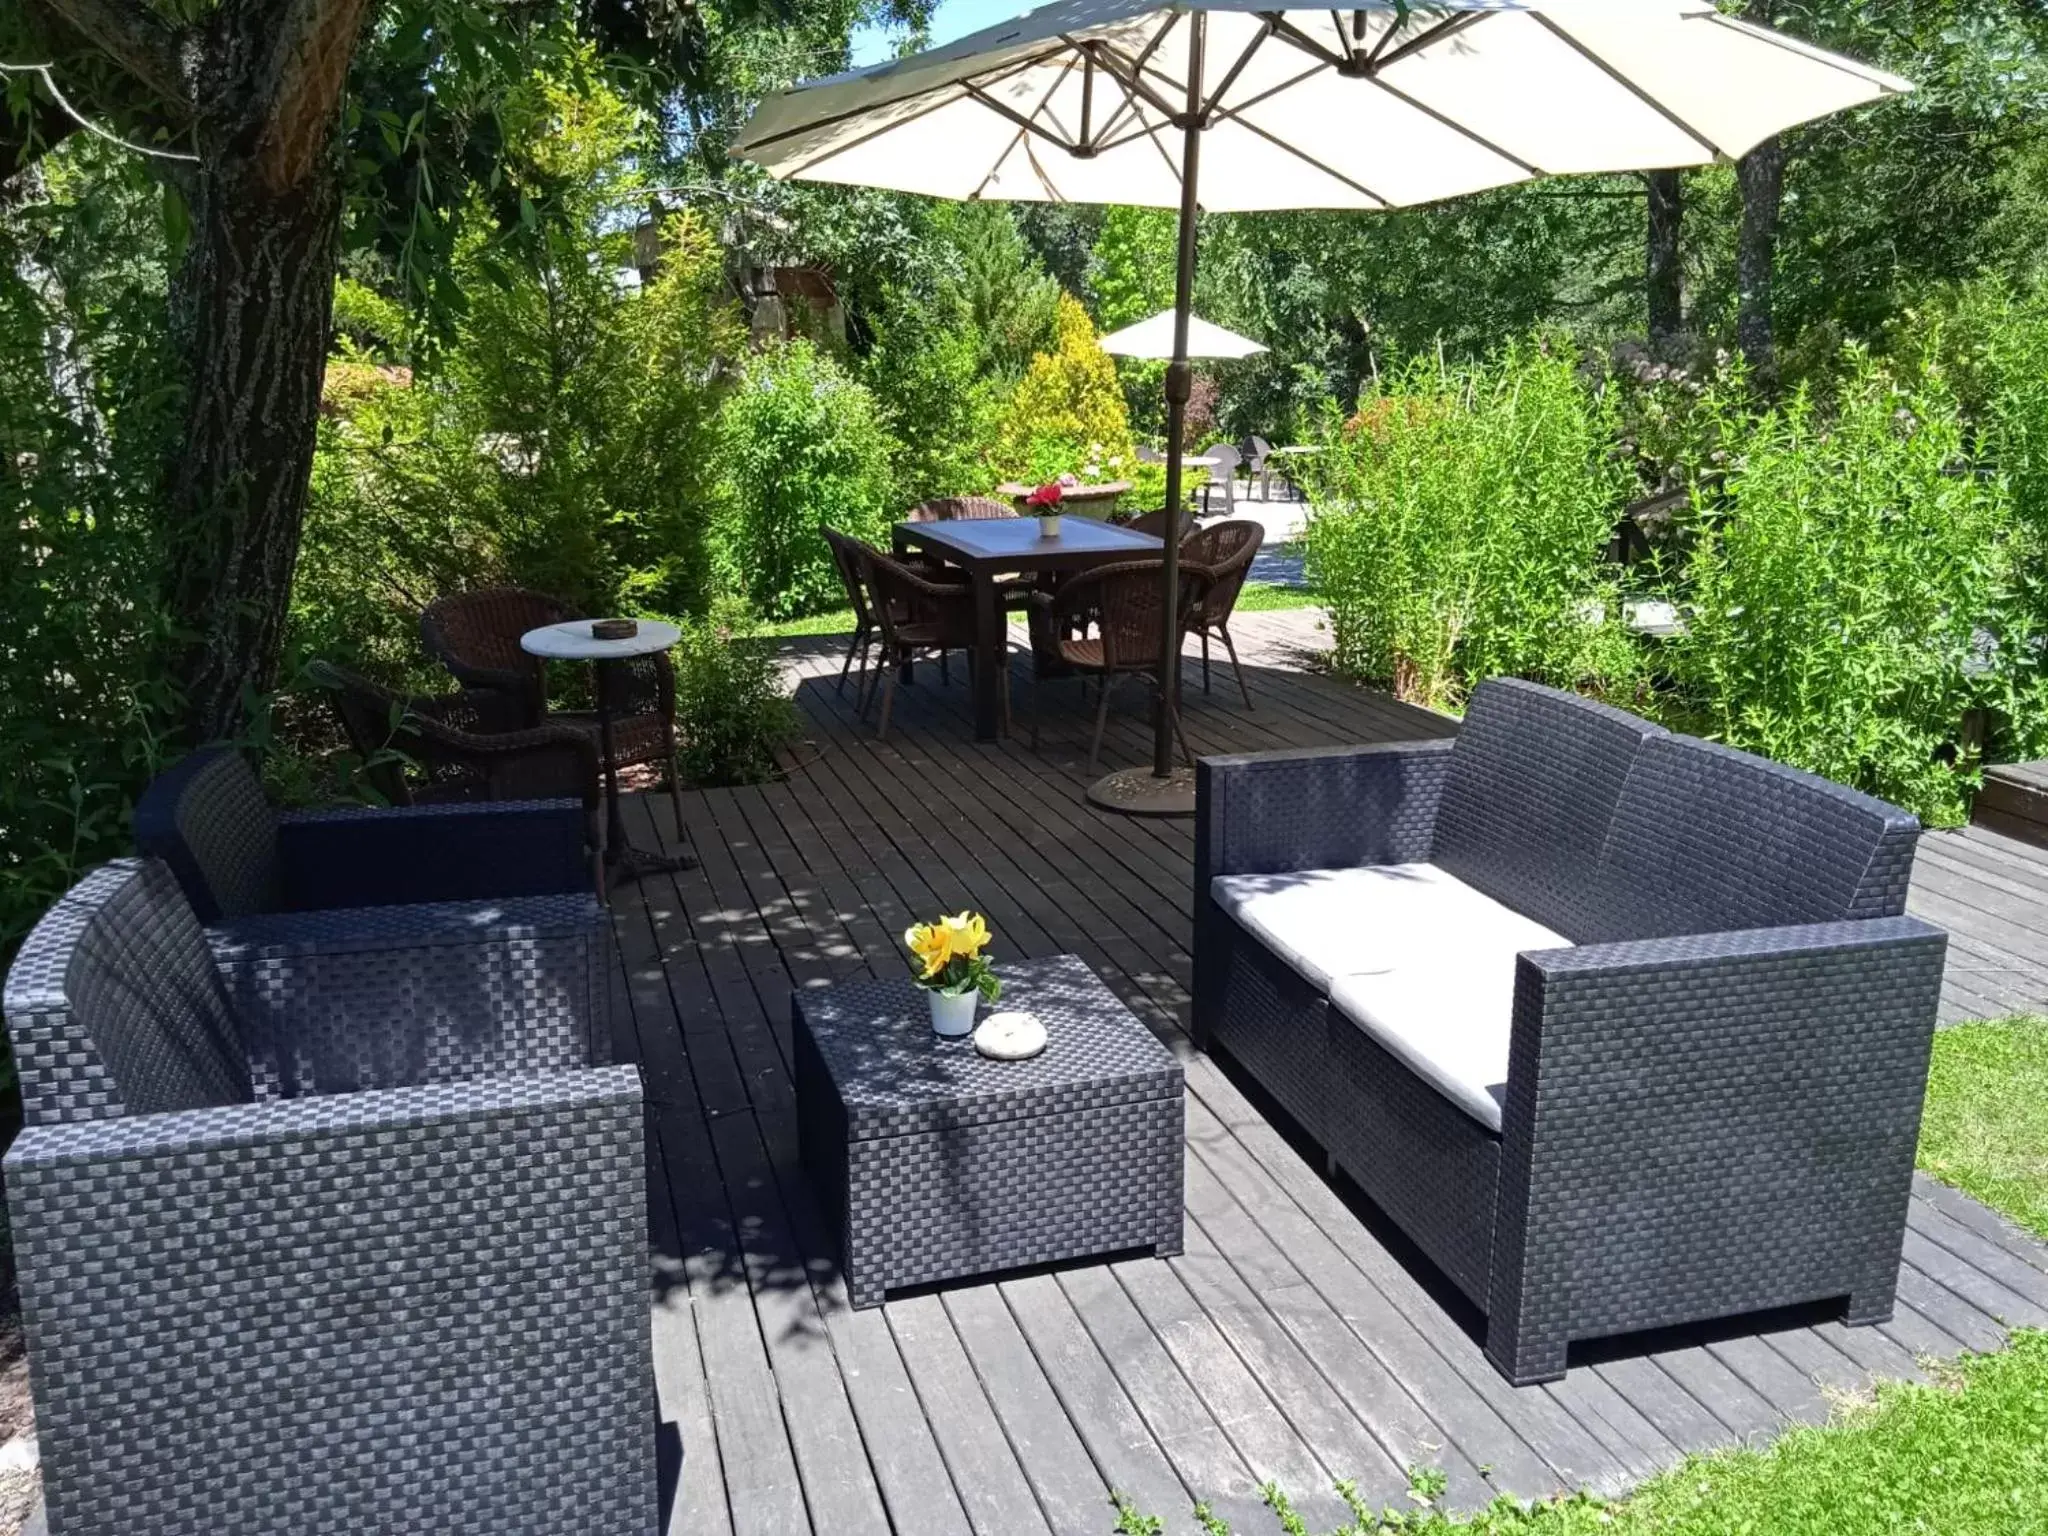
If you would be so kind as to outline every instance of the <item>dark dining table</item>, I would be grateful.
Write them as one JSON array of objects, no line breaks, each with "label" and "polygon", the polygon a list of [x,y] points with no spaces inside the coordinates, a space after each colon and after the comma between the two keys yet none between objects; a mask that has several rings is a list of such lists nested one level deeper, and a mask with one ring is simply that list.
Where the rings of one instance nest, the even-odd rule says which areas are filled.
[{"label": "dark dining table", "polygon": [[1069,515],[1062,517],[1058,534],[1045,536],[1036,517],[965,519],[896,524],[892,542],[898,555],[914,550],[962,570],[973,589],[975,613],[974,719],[976,740],[995,741],[999,732],[998,670],[1006,665],[1006,616],[997,578],[1011,575],[1085,571],[1108,564],[1163,555],[1163,540],[1105,522]]}]

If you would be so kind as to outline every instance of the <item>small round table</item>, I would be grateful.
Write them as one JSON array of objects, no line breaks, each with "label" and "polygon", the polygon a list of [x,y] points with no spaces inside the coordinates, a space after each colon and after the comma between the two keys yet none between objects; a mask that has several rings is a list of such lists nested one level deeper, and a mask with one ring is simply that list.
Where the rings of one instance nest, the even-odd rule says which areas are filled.
[{"label": "small round table", "polygon": [[586,661],[599,671],[595,690],[606,798],[606,864],[616,876],[629,878],[696,867],[689,855],[669,856],[636,847],[628,839],[623,820],[614,755],[612,703],[616,690],[608,673],[617,663],[672,648],[681,636],[678,627],[658,620],[640,619],[636,635],[618,640],[593,637],[589,618],[539,627],[524,633],[519,641],[524,652],[541,658]]}]

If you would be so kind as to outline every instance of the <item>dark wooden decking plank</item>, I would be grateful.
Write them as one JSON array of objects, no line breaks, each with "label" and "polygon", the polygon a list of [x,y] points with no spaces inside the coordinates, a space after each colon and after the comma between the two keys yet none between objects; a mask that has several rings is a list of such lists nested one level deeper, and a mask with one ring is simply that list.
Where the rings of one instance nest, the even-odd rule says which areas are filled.
[{"label": "dark wooden decking plank", "polygon": [[1105,1486],[1165,1523],[1170,1536],[1196,1536],[1191,1512],[1198,1496],[1189,1491],[1051,1274],[1037,1274],[1001,1282],[1001,1294]]},{"label": "dark wooden decking plank", "polygon": [[[1052,1528],[980,1383],[939,1296],[928,1294],[890,1302],[884,1310],[976,1536],[1052,1536]],[[914,1512],[902,1510],[901,1515],[914,1530]]]},{"label": "dark wooden decking plank", "polygon": [[1909,1222],[1904,1245],[1904,1261],[1983,1313],[2007,1327],[2040,1327],[2048,1323],[2048,1311],[1932,1240]]},{"label": "dark wooden decking plank", "polygon": [[1784,1421],[1813,1424],[1826,1422],[1830,1409],[1817,1384],[1773,1346],[1772,1335],[1759,1333],[1717,1340],[1704,1346],[1768,1403]]},{"label": "dark wooden decking plank", "polygon": [[1172,1261],[1137,1260],[1110,1265],[1110,1272],[1178,1370],[1261,1483],[1270,1481],[1287,1490],[1310,1523],[1331,1523],[1342,1511],[1330,1489],[1342,1470],[1326,1466],[1276,1405],[1273,1396],[1232,1347],[1221,1327],[1191,1292]]},{"label": "dark wooden decking plank", "polygon": [[1953,1220],[1959,1222],[2038,1269],[2048,1272],[2048,1245],[2002,1215],[1960,1191],[1923,1173],[1916,1173],[1913,1182],[1914,1196]]},{"label": "dark wooden decking plank", "polygon": [[1626,1469],[1632,1480],[1644,1480],[1682,1458],[1683,1451],[1666,1437],[1654,1422],[1597,1371],[1580,1370],[1542,1388]]},{"label": "dark wooden decking plank", "polygon": [[1266,1308],[1323,1376],[1329,1390],[1349,1408],[1404,1477],[1410,1469],[1434,1467],[1446,1472],[1460,1501],[1483,1502],[1490,1493],[1475,1467],[1443,1427],[1430,1418],[1400,1380],[1366,1347],[1332,1305],[1270,1240],[1207,1162],[1197,1154],[1188,1159],[1189,1210],[1207,1242],[1230,1263],[1243,1286]]},{"label": "dark wooden decking plank", "polygon": [[[1348,1257],[1349,1243],[1371,1238],[1321,1225],[1276,1183],[1248,1150],[1239,1145],[1197,1104],[1189,1112],[1197,1157],[1215,1171],[1268,1242],[1291,1263],[1397,1386],[1475,1469],[1490,1468],[1489,1486],[1534,1498],[1557,1490],[1563,1485],[1554,1470],[1512,1428],[1509,1421],[1449,1364],[1430,1342]],[[1408,1419],[1408,1411],[1396,1402],[1390,1408],[1398,1423]],[[1411,1423],[1408,1436],[1430,1433]],[[1420,1464],[1440,1464],[1424,1456]]]},{"label": "dark wooden decking plank", "polygon": [[1909,1208],[1910,1230],[2010,1290],[2044,1315],[2048,1315],[2048,1274],[2005,1245],[1952,1218],[1931,1202],[1915,1198]]},{"label": "dark wooden decking plank", "polygon": [[1655,1359],[1641,1355],[1602,1362],[1597,1368],[1598,1375],[1646,1416],[1673,1447],[1689,1450],[1715,1449],[1735,1444],[1740,1438],[1675,1378],[1663,1370]]},{"label": "dark wooden decking plank", "polygon": [[944,1295],[943,1304],[1055,1536],[1097,1536],[1109,1523],[1110,1489],[1074,1427],[996,1285],[986,1284],[958,1288]]},{"label": "dark wooden decking plank", "polygon": [[1354,1482],[1375,1506],[1398,1501],[1407,1486],[1407,1468],[1380,1443],[1287,1329],[1278,1321],[1219,1251],[1196,1213],[1192,1212],[1186,1231],[1186,1252],[1170,1264],[1197,1305],[1213,1321],[1255,1380],[1261,1384],[1295,1434],[1336,1478]]},{"label": "dark wooden decking plank", "polygon": [[1974,1352],[1990,1352],[2003,1348],[2007,1341],[2007,1330],[1999,1320],[1984,1313],[1971,1303],[1909,1264],[1901,1267],[1897,1288],[1899,1302]]},{"label": "dark wooden decking plank", "polygon": [[1184,1485],[1234,1523],[1242,1517],[1255,1518],[1260,1508],[1258,1477],[1117,1280],[1106,1267],[1063,1269],[1056,1278],[1061,1292]]},{"label": "dark wooden decking plank", "polygon": [[1512,1421],[1517,1435],[1548,1464],[1563,1485],[1619,1489],[1630,1481],[1622,1464],[1548,1395],[1511,1388],[1484,1358],[1479,1346],[1410,1273],[1367,1233],[1331,1187],[1304,1164],[1270,1126],[1255,1116],[1233,1127],[1234,1139],[1319,1227],[1347,1234],[1346,1257],[1434,1348],[1440,1357],[1506,1420]]}]

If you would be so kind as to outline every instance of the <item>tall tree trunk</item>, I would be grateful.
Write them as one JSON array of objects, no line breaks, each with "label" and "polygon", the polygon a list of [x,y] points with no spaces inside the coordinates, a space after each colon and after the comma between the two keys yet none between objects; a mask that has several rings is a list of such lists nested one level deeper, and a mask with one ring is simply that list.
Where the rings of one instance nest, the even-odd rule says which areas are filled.
[{"label": "tall tree trunk", "polygon": [[1660,170],[1646,173],[1647,205],[1646,275],[1647,331],[1653,352],[1662,357],[1670,353],[1683,328],[1681,269],[1680,265],[1683,188],[1679,170]]},{"label": "tall tree trunk", "polygon": [[1767,388],[1776,382],[1776,369],[1772,307],[1772,290],[1785,161],[1783,141],[1774,135],[1740,159],[1736,167],[1742,207],[1737,253],[1738,302],[1736,324],[1736,342],[1757,380]]},{"label": "tall tree trunk", "polygon": [[173,285],[173,320],[181,346],[186,392],[183,441],[169,483],[171,609],[181,631],[174,673],[184,691],[186,734],[196,742],[231,736],[241,727],[246,699],[271,687],[277,665],[308,490],[329,334],[340,203],[338,180],[324,161],[298,183],[278,190],[248,162],[224,156],[194,177],[191,241]]}]

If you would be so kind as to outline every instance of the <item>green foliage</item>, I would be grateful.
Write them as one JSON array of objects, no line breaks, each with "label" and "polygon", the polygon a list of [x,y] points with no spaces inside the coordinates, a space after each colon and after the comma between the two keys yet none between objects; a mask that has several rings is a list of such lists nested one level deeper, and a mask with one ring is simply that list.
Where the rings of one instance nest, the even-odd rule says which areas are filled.
[{"label": "green foliage", "polygon": [[1860,354],[1851,359],[1832,411],[1823,411],[1803,388],[1780,408],[1758,410],[1747,401],[1739,374],[1712,390],[1702,407],[1732,459],[1720,488],[1696,493],[1697,541],[1685,568],[1686,630],[1669,651],[1681,697],[1675,709],[1721,740],[1877,793],[1938,822],[1961,819],[1978,765],[1956,740],[1965,712],[1982,696],[1980,631],[2004,597],[2008,503],[2001,486],[1971,473],[1961,417],[1938,373],[1924,368],[1900,381]]},{"label": "green foliage", "polygon": [[922,292],[901,287],[888,288],[870,322],[874,340],[860,374],[875,396],[898,448],[895,470],[897,501],[905,506],[931,498],[984,492],[996,481],[987,464],[1007,389],[990,364],[984,339],[976,329],[957,281],[948,280]]},{"label": "green foliage", "polygon": [[885,539],[894,503],[890,465],[897,451],[871,393],[808,342],[794,341],[766,349],[751,360],[739,388],[727,399],[721,420],[718,459],[725,478],[714,536],[714,564],[722,589],[742,596],[772,620],[791,618],[832,606],[843,593],[827,547],[816,531],[824,523],[871,542]]},{"label": "green foliage", "polygon": [[0,972],[27,928],[84,867],[127,849],[131,799],[158,764],[160,737],[178,710],[161,661],[169,634],[155,596],[166,553],[158,520],[162,455],[175,435],[178,403],[162,306],[162,228],[157,191],[133,164],[92,139],[76,138],[42,164],[42,198],[0,207],[0,938]]},{"label": "green foliage", "polygon": [[1924,1171],[1996,1207],[2039,1236],[2048,1240],[2048,1018],[2018,1018],[1994,1023],[1964,1023],[1941,1031],[1935,1038],[1918,1162]]},{"label": "green foliage", "polygon": [[1601,559],[1620,507],[1625,478],[1611,451],[1613,424],[1609,408],[1583,388],[1571,355],[1539,340],[1515,344],[1487,365],[1456,366],[1439,359],[1418,360],[1362,399],[1358,415],[1327,433],[1324,452],[1307,460],[1304,476],[1317,506],[1305,538],[1309,577],[1330,608],[1337,661],[1346,671],[1392,685],[1404,699],[1453,706],[1476,679],[1502,672],[1612,694],[1632,688],[1637,660],[1622,625],[1615,574]]},{"label": "green foliage", "polygon": [[745,603],[721,597],[702,620],[684,620],[681,640],[671,653],[675,671],[679,745],[678,764],[683,781],[696,786],[756,783],[773,777],[777,770],[776,753],[796,735],[800,723],[794,704],[783,691],[774,652],[763,641]]},{"label": "green foliage", "polygon": [[1019,378],[1037,354],[1056,345],[1063,290],[1025,243],[1008,208],[972,202],[952,210],[939,227],[959,254],[959,291],[971,333],[980,339],[987,366],[1004,379]]},{"label": "green foliage", "polygon": [[[1105,333],[1131,324],[1173,306],[1177,252],[1177,217],[1168,210],[1115,207],[1106,209],[1091,257],[1090,280],[1097,317]],[[1146,435],[1157,437],[1164,433],[1164,362],[1121,358],[1115,362],[1132,422]],[[1164,504],[1160,503],[1142,497],[1140,505]]]},{"label": "green foliage", "polygon": [[[504,165],[529,215],[513,233],[493,242],[475,220],[454,255],[467,303],[460,319],[405,383],[345,362],[329,369],[330,419],[323,423],[293,603],[293,643],[299,651],[411,670],[419,665],[413,622],[420,607],[442,592],[495,579],[548,591],[587,611],[696,612],[708,598],[708,531],[722,359],[739,345],[716,246],[700,221],[682,214],[662,225],[660,266],[642,286],[625,281],[635,249],[618,216],[636,206],[641,190],[629,160],[647,125],[599,76],[586,55],[575,72],[525,81],[509,93],[501,114],[513,134]],[[389,311],[345,281],[349,313],[388,327]]]},{"label": "green foliage", "polygon": [[1094,469],[1091,479],[1112,479],[1127,459],[1134,462],[1129,418],[1113,360],[1101,350],[1093,324],[1079,301],[1064,293],[1059,300],[1054,348],[1038,354],[1008,402],[996,443],[996,465],[1005,477],[1034,483]]}]

